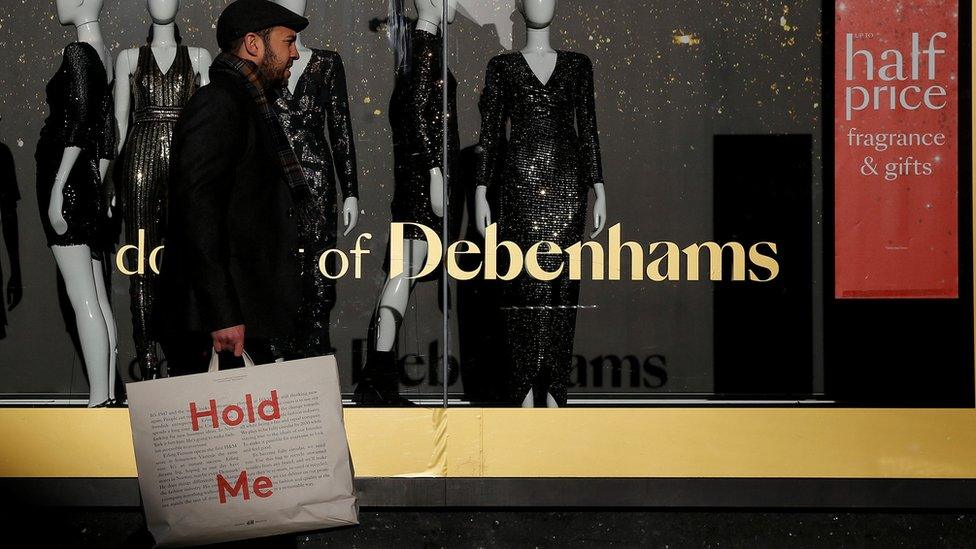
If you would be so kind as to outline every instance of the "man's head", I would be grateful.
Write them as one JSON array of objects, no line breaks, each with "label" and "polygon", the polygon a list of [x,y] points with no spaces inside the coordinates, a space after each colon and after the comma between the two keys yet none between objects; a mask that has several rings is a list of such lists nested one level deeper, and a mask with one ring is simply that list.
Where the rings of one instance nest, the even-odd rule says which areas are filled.
[{"label": "man's head", "polygon": [[256,32],[250,32],[233,42],[227,51],[256,64],[263,80],[269,85],[278,84],[288,79],[293,61],[299,58],[295,43],[296,39],[296,31],[282,26],[276,26]]},{"label": "man's head", "polygon": [[217,39],[222,51],[233,54],[256,64],[266,83],[273,84],[286,80],[290,74],[289,69],[293,61],[298,59],[298,53],[295,46],[296,34],[308,26],[308,20],[283,7],[268,0],[237,0],[226,7],[217,22]]}]

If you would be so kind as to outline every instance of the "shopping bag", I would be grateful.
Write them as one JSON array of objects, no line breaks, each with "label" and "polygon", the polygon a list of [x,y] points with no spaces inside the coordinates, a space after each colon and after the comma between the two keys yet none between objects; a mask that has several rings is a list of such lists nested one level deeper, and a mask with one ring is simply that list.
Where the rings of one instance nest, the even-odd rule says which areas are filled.
[{"label": "shopping bag", "polygon": [[148,527],[159,546],[180,546],[219,542],[358,524],[358,508],[354,493],[352,465],[344,427],[337,367],[334,355],[258,366],[247,357],[244,368],[217,371],[217,356],[213,356],[209,373],[139,382],[127,385],[130,418],[139,482]]}]

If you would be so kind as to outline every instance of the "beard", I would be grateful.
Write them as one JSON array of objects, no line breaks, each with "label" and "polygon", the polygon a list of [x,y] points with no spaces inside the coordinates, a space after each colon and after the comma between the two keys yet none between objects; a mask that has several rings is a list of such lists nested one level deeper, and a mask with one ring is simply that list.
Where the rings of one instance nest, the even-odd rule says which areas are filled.
[{"label": "beard", "polygon": [[263,81],[269,86],[276,86],[281,84],[287,79],[289,62],[281,59],[266,45],[263,59],[258,69]]}]

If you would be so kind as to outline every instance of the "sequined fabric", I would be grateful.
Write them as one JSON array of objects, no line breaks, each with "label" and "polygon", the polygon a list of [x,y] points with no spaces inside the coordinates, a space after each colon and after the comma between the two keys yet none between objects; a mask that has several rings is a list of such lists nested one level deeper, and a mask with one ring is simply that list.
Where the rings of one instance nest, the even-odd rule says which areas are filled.
[{"label": "sequined fabric", "polygon": [[[415,28],[412,33],[412,54],[409,70],[403,70],[398,74],[390,106],[390,120],[393,136],[394,158],[394,195],[391,207],[392,221],[419,223],[438,231],[442,220],[434,214],[430,204],[430,169],[442,166],[443,122],[442,37]],[[449,72],[448,86],[448,152],[449,172],[454,174],[459,148],[456,95],[457,84],[453,74]],[[421,230],[408,225],[403,232],[408,239],[423,239]]]},{"label": "sequined fabric", "polygon": [[[299,232],[304,251],[299,265],[304,297],[301,310],[302,326],[308,328],[308,333],[272,342],[276,353],[290,358],[318,356],[332,351],[329,332],[331,312],[336,302],[336,282],[321,275],[317,261],[324,251],[336,247],[339,211],[336,180],[344,198],[358,197],[358,182],[355,147],[350,117],[344,68],[340,55],[332,51],[313,49],[309,62],[298,81],[294,94],[285,85],[275,92],[274,108],[298,158],[308,184],[316,214],[315,219],[299,223]],[[330,254],[326,267],[329,273],[335,273],[337,268],[334,254]]]},{"label": "sequined fabric", "polygon": [[[165,73],[160,70],[150,45],[140,47],[137,65],[131,76],[133,105],[133,121],[120,160],[122,164],[120,185],[125,226],[125,240],[127,244],[139,245],[139,229],[144,233],[143,249],[146,256],[163,243],[173,131],[181,110],[196,89],[195,73],[186,46],[179,46],[172,65]],[[152,333],[151,322],[157,291],[157,276],[147,264],[145,274],[130,276],[130,302],[137,359],[144,375],[157,371],[156,338]]]},{"label": "sequined fabric", "polygon": [[[539,241],[551,241],[564,248],[583,239],[589,187],[603,181],[594,103],[592,67],[586,55],[559,50],[552,76],[543,84],[532,71],[521,52],[506,53],[490,60],[481,104],[482,124],[478,185],[497,185],[498,207],[494,213],[501,239],[515,241],[524,251]],[[511,402],[518,405],[533,388],[539,402],[548,391],[560,406],[566,403],[580,284],[570,280],[566,268],[561,275],[553,281],[539,281],[524,274],[506,284],[502,292],[506,347],[514,372],[509,386]],[[540,267],[554,273],[565,259],[558,255],[539,255]],[[510,135],[506,141],[506,124],[510,124]]]},{"label": "sequined fabric", "polygon": [[[109,245],[108,236],[110,230],[107,209],[111,194],[102,181],[99,172],[99,160],[112,158],[115,145],[115,133],[111,94],[111,84],[107,82],[105,69],[94,46],[81,42],[74,42],[65,47],[60,67],[47,86],[46,91],[49,114],[42,128],[35,155],[37,170],[37,197],[41,222],[49,246],[88,245],[94,258],[102,258]],[[66,147],[79,147],[81,152],[74,164],[63,189],[62,213],[67,224],[67,231],[62,235],[57,235],[51,225],[47,214],[54,182]]]}]

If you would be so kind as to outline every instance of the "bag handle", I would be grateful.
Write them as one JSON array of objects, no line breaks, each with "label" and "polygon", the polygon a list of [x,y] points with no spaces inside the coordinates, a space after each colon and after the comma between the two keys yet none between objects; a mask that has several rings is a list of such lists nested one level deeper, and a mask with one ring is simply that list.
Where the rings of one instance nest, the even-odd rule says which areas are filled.
[{"label": "bag handle", "polygon": [[[219,353],[213,348],[212,351],[208,369],[208,373],[219,372]],[[251,367],[255,366],[254,361],[245,350],[242,355],[245,367]]]}]

